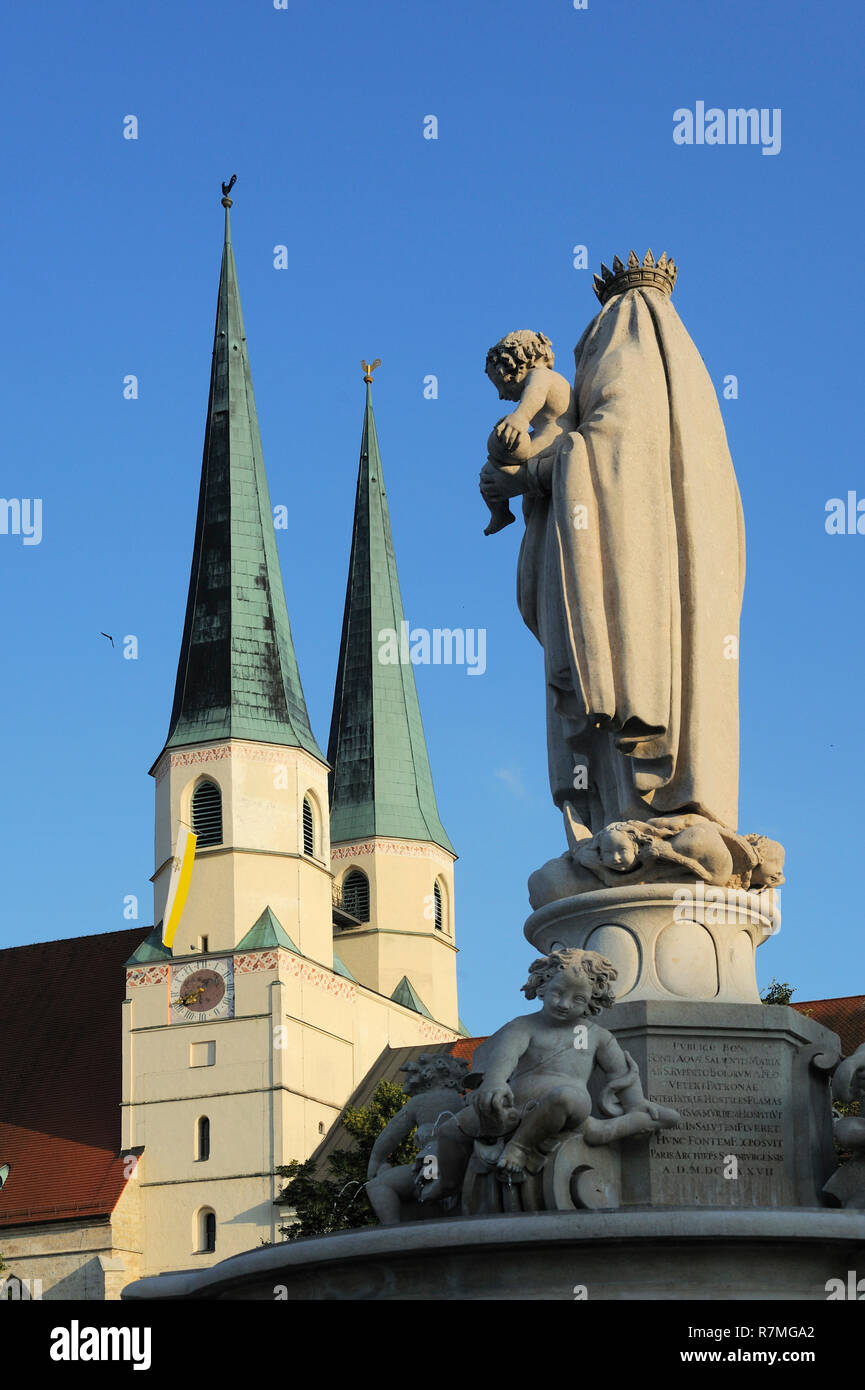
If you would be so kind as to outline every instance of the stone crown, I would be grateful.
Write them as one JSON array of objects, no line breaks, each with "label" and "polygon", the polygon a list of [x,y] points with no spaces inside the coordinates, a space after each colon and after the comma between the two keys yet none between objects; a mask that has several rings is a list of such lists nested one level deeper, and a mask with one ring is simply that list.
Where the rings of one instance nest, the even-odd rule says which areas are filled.
[{"label": "stone crown", "polygon": [[627,265],[623,264],[618,255],[614,257],[612,270],[602,263],[600,276],[595,274],[593,278],[593,288],[602,305],[614,295],[641,286],[657,288],[670,295],[677,279],[677,267],[665,251],[656,261],[650,248],[641,263],[633,249],[629,253]]}]

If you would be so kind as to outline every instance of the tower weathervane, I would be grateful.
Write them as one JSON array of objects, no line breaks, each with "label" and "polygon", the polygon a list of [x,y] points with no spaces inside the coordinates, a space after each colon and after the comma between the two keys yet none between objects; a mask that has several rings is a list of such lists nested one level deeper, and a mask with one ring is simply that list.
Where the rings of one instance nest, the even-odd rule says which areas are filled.
[{"label": "tower weathervane", "polygon": [[381,359],[376,358],[371,364],[362,359],[361,364],[365,374],[364,381],[368,384],[372,384],[374,371],[381,365]]},{"label": "tower weathervane", "polygon": [[227,208],[232,207],[233,200],[228,196],[235,183],[237,178],[236,174],[232,174],[230,181],[226,185],[225,181],[221,184],[223,196],[222,200],[222,205]]}]

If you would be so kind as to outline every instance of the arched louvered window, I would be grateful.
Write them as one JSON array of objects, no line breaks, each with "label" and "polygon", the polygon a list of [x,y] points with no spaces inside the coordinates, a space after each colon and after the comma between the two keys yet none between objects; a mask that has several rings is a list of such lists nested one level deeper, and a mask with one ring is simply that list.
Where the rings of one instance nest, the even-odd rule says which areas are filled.
[{"label": "arched louvered window", "polygon": [[201,1116],[197,1123],[196,1150],[196,1156],[198,1161],[205,1161],[209,1159],[210,1155],[210,1124],[209,1117]]},{"label": "arched louvered window", "polygon": [[220,788],[213,781],[203,781],[196,788],[193,795],[191,810],[192,828],[197,837],[197,848],[222,844],[222,808]]},{"label": "arched louvered window", "polygon": [[309,798],[304,796],[302,811],[303,847],[304,855],[315,856],[315,824],[313,808]]},{"label": "arched louvered window", "polygon": [[198,1253],[213,1253],[216,1248],[216,1217],[212,1209],[202,1208],[198,1214]]},{"label": "arched louvered window", "polygon": [[443,896],[440,884],[437,881],[434,885],[434,920],[435,930],[444,931],[444,919]]},{"label": "arched louvered window", "polygon": [[365,874],[357,869],[352,869],[344,880],[342,886],[342,903],[344,910],[362,922],[369,922],[369,883]]}]

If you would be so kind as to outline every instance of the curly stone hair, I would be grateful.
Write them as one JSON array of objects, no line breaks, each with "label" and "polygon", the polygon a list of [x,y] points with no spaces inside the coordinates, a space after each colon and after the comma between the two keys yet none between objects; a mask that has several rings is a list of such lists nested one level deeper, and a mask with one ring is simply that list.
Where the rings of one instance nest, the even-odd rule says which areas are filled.
[{"label": "curly stone hair", "polygon": [[468,1061],[448,1054],[422,1054],[399,1070],[405,1071],[411,1068],[431,1070],[433,1075],[425,1089],[446,1088],[462,1089],[464,1080],[468,1070]]},{"label": "curly stone hair", "polygon": [[616,1000],[611,987],[618,973],[614,965],[606,958],[596,952],[574,948],[567,948],[536,960],[529,968],[529,977],[522,989],[528,1000],[543,996],[546,985],[561,972],[580,973],[586,976],[591,984],[591,994],[589,1002],[589,1013],[596,1014],[613,1005]]},{"label": "curly stone hair", "polygon": [[489,377],[495,369],[505,382],[512,382],[537,365],[552,368],[555,360],[551,341],[543,333],[526,330],[519,330],[506,335],[490,348],[486,357],[485,371]]}]

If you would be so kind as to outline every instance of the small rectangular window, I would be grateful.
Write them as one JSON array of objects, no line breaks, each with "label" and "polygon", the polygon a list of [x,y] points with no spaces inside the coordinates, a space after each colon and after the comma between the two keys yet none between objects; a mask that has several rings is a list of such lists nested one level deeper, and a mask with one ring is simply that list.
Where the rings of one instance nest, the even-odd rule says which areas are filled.
[{"label": "small rectangular window", "polygon": [[215,1064],[216,1056],[216,1041],[190,1043],[189,1062],[189,1067],[211,1066]]},{"label": "small rectangular window", "polygon": [[197,1132],[197,1161],[201,1162],[209,1160],[210,1156],[210,1122],[208,1117],[200,1117],[198,1121]]}]

